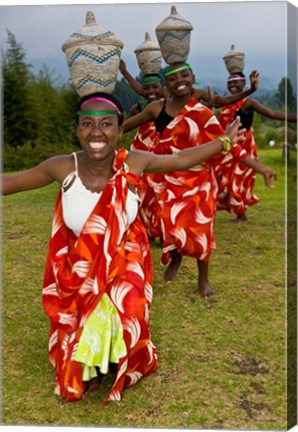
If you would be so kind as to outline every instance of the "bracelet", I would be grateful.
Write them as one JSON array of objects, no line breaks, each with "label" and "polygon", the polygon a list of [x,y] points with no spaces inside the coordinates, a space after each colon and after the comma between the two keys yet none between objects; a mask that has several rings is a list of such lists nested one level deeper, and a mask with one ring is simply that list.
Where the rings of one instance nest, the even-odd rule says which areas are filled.
[{"label": "bracelet", "polygon": [[232,143],[230,139],[226,136],[221,136],[217,138],[222,142],[223,148],[224,151],[229,152],[232,146]]}]

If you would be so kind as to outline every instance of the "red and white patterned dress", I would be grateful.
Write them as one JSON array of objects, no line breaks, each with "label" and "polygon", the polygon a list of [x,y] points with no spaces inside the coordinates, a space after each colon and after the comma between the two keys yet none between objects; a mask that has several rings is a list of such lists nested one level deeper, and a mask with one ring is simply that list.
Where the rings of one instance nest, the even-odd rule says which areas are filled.
[{"label": "red and white patterned dress", "polygon": [[[145,227],[150,238],[162,237],[162,232],[160,223],[159,208],[157,197],[152,184],[161,181],[164,175],[160,173],[154,174],[148,174],[144,173],[140,178],[140,181],[137,190],[141,201],[139,209],[139,216]],[[150,152],[154,152],[156,131],[154,122],[147,122],[140,126],[135,136],[131,146],[131,150],[141,150]]]},{"label": "red and white patterned dress", "polygon": [[[181,255],[191,256],[199,260],[209,261],[211,252],[215,248],[214,227],[213,229],[216,209],[217,185],[214,168],[224,164],[236,156],[239,161],[248,155],[236,144],[228,154],[221,153],[211,158],[207,161],[186,171],[165,173],[161,180],[153,185],[156,195],[158,196],[164,243],[161,261],[164,265],[169,261],[172,250],[177,249]],[[201,145],[215,139],[219,136],[225,134],[213,112],[195,99],[191,98],[188,103],[172,121],[167,125],[162,134],[156,133],[154,149],[154,153],[161,154],[173,154],[187,148]]]},{"label": "red and white patterned dress", "polygon": [[[217,210],[224,210],[237,215],[243,215],[249,207],[256,204],[261,200],[253,193],[253,188],[255,183],[256,175],[255,171],[235,159],[224,165],[223,170],[217,171],[216,175],[218,183],[218,193]],[[219,115],[219,121],[224,129],[234,120],[237,114],[247,99],[247,97],[236,103],[222,108]],[[237,141],[251,158],[257,160],[257,149],[254,137],[252,125],[245,131],[244,139]]]},{"label": "red and white patterned dress", "polygon": [[120,400],[123,388],[132,386],[141,378],[153,373],[157,367],[156,350],[150,338],[149,327],[149,314],[152,297],[152,264],[150,250],[145,229],[138,217],[127,227],[126,201],[129,183],[137,186],[138,178],[124,170],[124,162],[127,156],[126,150],[120,148],[116,153],[114,165],[115,174],[108,182],[92,212],[86,222],[82,232],[78,238],[64,223],[62,209],[61,190],[58,196],[55,210],[51,237],[47,256],[42,300],[44,309],[50,319],[49,352],[50,361],[56,369],[56,385],[55,392],[67,401],[81,400],[86,385],[82,379],[82,363],[74,360],[78,344],[87,319],[100,301],[103,294],[107,295],[117,310],[123,327],[123,335],[127,353],[120,359],[115,381],[104,403],[113,400]]}]

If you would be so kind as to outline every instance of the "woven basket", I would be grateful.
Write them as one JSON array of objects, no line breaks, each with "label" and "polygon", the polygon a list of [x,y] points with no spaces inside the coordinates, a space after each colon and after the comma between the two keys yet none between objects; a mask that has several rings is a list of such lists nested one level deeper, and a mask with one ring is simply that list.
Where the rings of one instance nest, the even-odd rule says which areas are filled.
[{"label": "woven basket", "polygon": [[235,45],[231,45],[231,48],[229,52],[224,55],[223,60],[224,60],[227,71],[231,74],[233,73],[242,72],[244,68],[244,59],[245,55],[243,52],[237,51],[235,49]]},{"label": "woven basket", "polygon": [[186,62],[189,54],[190,46],[190,35],[193,28],[192,24],[180,15],[178,14],[175,6],[172,6],[171,10],[171,14],[158,25],[155,30],[164,61],[169,65],[178,62]]},{"label": "woven basket", "polygon": [[61,47],[66,56],[71,78],[76,91],[81,97],[98,91],[102,91],[108,93],[112,93],[115,87],[118,73],[123,42],[116,37],[112,32],[102,27],[97,25],[93,12],[89,11],[86,15],[86,24],[69,37]]},{"label": "woven basket", "polygon": [[145,32],[145,39],[134,51],[137,59],[138,65],[141,71],[144,75],[150,73],[159,73],[160,69],[161,69],[162,57],[161,51],[158,43],[152,41],[150,37],[149,33]]}]

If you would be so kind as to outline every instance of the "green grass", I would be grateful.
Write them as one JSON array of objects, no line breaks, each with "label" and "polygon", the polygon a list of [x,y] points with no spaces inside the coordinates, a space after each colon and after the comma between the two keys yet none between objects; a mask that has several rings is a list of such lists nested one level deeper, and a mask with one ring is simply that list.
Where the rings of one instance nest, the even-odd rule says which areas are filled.
[{"label": "green grass", "polygon": [[[210,302],[203,301],[198,295],[196,261],[190,258],[183,260],[177,279],[170,285],[163,284],[163,269],[159,263],[161,250],[157,241],[152,246],[154,265],[154,294],[151,312],[151,334],[159,356],[159,367],[157,372],[124,392],[121,403],[109,403],[105,408],[102,403],[112,383],[107,376],[96,398],[85,397],[80,402],[65,404],[53,394],[55,372],[47,357],[48,320],[41,306],[43,270],[57,190],[57,186],[52,185],[42,190],[8,196],[3,198],[2,339],[2,424],[64,426],[212,429],[285,429],[287,425],[286,384],[286,359],[285,224],[285,176],[281,150],[260,150],[260,160],[277,171],[279,176],[274,192],[265,188],[262,178],[258,176],[255,191],[262,201],[248,211],[249,223],[237,226],[228,223],[232,216],[225,212],[218,212],[215,227],[217,247],[212,256],[210,268],[210,281],[217,294]],[[289,191],[295,197],[295,184],[290,179],[297,165],[292,152],[289,170]]]}]

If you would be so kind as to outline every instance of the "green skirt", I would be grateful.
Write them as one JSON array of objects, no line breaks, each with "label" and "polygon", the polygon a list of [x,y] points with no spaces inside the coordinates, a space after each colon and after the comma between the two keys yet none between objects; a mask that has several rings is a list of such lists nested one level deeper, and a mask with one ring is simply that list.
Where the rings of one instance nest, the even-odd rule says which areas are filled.
[{"label": "green skirt", "polygon": [[78,346],[75,356],[76,361],[83,363],[83,381],[88,381],[97,376],[95,366],[99,367],[101,373],[106,374],[109,369],[109,363],[119,363],[119,359],[126,355],[127,351],[123,335],[123,329],[121,321],[116,308],[111,301],[106,293],[102,298],[92,313],[86,321]]}]

